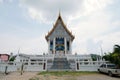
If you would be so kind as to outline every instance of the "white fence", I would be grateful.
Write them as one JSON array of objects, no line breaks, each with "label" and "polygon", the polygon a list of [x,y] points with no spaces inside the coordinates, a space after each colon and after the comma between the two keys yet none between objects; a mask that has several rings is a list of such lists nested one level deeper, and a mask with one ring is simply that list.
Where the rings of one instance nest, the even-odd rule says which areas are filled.
[{"label": "white fence", "polygon": [[[47,66],[47,61],[40,61],[38,62],[23,62],[25,63],[17,62],[1,62],[0,65],[0,72],[5,72],[6,69],[8,71],[6,72],[20,71],[21,71],[22,63],[23,65],[23,71],[48,71],[46,70],[50,67]],[[75,64],[73,67],[75,66],[75,71],[97,71],[97,68],[102,64],[107,62],[105,61],[75,61],[74,65]]]},{"label": "white fence", "polygon": [[98,67],[102,64],[109,62],[107,61],[76,61],[76,71],[97,71]]},{"label": "white fence", "polygon": [[27,62],[23,63],[19,62],[6,62],[0,63],[0,72],[5,72],[6,69],[8,71],[6,72],[20,71],[21,71],[21,70],[23,66],[23,71],[46,71],[47,67],[46,69],[46,62],[40,61],[42,62]]}]

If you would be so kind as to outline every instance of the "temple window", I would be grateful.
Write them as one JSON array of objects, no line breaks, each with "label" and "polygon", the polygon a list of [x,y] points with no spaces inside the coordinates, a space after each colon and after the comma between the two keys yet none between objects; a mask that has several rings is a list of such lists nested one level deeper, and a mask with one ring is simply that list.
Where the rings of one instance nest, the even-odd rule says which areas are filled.
[{"label": "temple window", "polygon": [[67,41],[67,49],[69,52],[69,41]]},{"label": "temple window", "polygon": [[56,45],[55,49],[58,51],[63,51],[64,49],[64,38],[56,38]]},{"label": "temple window", "polygon": [[53,41],[50,41],[50,50],[53,50]]}]

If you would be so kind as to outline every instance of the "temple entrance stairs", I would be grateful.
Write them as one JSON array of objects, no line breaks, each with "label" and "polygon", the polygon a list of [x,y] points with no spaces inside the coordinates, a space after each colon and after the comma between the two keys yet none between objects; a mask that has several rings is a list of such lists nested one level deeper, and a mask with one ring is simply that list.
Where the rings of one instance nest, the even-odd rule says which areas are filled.
[{"label": "temple entrance stairs", "polygon": [[55,56],[53,61],[48,60],[47,62],[48,66],[48,69],[46,70],[51,71],[74,71],[75,69],[75,61],[74,60],[72,61],[68,61],[66,56]]}]

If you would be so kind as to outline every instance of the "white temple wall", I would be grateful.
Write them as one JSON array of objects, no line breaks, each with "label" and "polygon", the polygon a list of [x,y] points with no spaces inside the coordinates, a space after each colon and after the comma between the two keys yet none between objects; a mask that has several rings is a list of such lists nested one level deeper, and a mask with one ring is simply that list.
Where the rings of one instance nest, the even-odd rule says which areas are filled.
[{"label": "white temple wall", "polygon": [[[11,72],[18,71],[18,72],[22,70],[21,69],[22,63],[18,62],[12,62],[13,64],[4,63],[0,63],[0,72],[5,72],[6,67],[7,65],[7,72]],[[42,62],[39,64],[37,63],[32,65],[31,63],[28,63],[28,65],[24,65],[23,67],[23,71],[46,71],[47,69],[47,64],[45,65],[45,69],[44,67],[44,63],[45,63],[47,62]]]},{"label": "white temple wall", "polygon": [[76,61],[76,71],[97,71],[98,68],[101,64],[109,62],[107,61]]},{"label": "white temple wall", "polygon": [[84,65],[80,65],[79,70],[75,70],[78,71],[97,71],[97,70],[99,66],[100,65],[86,65],[88,66]]},{"label": "white temple wall", "polygon": [[26,66],[25,64],[24,71],[45,71],[47,70],[43,70],[43,65],[34,65],[30,66],[32,65],[28,65]]},{"label": "white temple wall", "polygon": [[[75,61],[77,62],[73,63],[70,65],[72,68],[73,69],[76,71],[97,71],[98,67],[102,64],[108,62],[106,61]],[[24,71],[47,71],[47,62],[45,61],[46,62],[42,62],[39,64],[37,63],[33,65],[30,64],[32,63],[28,63],[28,65],[24,65],[23,70]],[[0,72],[5,72],[5,68],[7,65],[7,72],[20,71],[21,69],[21,63],[13,62],[13,64],[9,65],[6,63],[0,63]],[[44,63],[46,63],[45,68],[43,67],[44,65]],[[49,65],[48,68],[50,67]],[[78,62],[78,66],[77,64]]]}]

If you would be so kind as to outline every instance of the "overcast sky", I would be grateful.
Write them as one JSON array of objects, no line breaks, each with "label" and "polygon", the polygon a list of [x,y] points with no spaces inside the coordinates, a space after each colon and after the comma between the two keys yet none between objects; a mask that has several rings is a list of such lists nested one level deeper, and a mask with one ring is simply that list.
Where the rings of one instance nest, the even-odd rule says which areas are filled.
[{"label": "overcast sky", "polygon": [[51,30],[58,16],[59,10],[60,12],[64,22],[69,30],[72,31],[73,35],[75,35],[75,38],[73,42],[72,47],[73,55],[74,53],[83,54],[88,54],[92,53],[99,54],[101,53],[101,46],[103,50],[103,52],[111,52],[113,49],[113,45],[115,44],[119,44],[120,46],[120,0],[0,0],[0,53],[8,53],[12,52],[16,54],[20,48],[20,53],[31,54],[40,54],[47,53],[48,49],[48,47],[47,43],[45,39],[45,35]]}]

